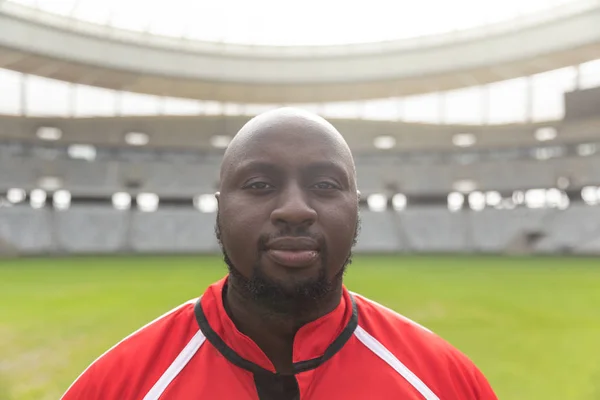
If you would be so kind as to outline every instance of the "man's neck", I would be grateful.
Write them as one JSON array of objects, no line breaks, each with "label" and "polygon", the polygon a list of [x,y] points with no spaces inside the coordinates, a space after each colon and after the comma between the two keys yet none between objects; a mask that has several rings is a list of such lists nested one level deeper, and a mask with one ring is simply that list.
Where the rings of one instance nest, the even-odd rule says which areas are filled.
[{"label": "man's neck", "polygon": [[263,351],[271,361],[277,371],[282,374],[292,374],[293,366],[293,347],[295,334],[302,326],[321,317],[334,310],[341,300],[342,290],[341,286],[330,293],[311,310],[297,315],[293,314],[276,313],[264,305],[256,302],[241,290],[228,283],[226,287],[223,299],[226,311],[240,332],[252,339]]}]

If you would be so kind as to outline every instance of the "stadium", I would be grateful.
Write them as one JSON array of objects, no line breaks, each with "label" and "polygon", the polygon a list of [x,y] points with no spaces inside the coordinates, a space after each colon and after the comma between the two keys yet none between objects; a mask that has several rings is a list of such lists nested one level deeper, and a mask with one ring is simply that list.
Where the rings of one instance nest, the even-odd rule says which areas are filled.
[{"label": "stadium", "polygon": [[361,230],[345,285],[430,328],[469,356],[482,369],[500,399],[600,400],[600,105],[600,0],[476,0],[401,2],[375,0],[368,3],[310,1],[292,5],[274,1],[160,2],[113,1],[71,0],[0,0],[0,341],[0,400],[56,400],[87,365],[123,337],[175,306],[201,294],[209,284],[227,274],[215,232],[220,162],[231,139],[252,116],[287,105],[317,113],[332,123],[346,139],[354,155],[361,198]]}]

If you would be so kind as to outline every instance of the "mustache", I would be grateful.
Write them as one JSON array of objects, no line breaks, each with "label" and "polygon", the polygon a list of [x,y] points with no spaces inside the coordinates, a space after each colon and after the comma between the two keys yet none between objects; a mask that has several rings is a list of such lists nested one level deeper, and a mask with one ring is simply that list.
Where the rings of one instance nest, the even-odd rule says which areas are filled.
[{"label": "mustache", "polygon": [[304,230],[292,232],[289,228],[285,230],[274,233],[268,234],[263,234],[259,236],[258,241],[258,247],[259,251],[267,251],[267,243],[274,240],[282,237],[293,238],[308,238],[313,240],[318,243],[320,248],[325,251],[325,241],[322,235]]},{"label": "mustache", "polygon": [[[305,238],[311,239],[317,242],[322,252],[326,253],[326,242],[323,235],[308,231],[306,228],[293,229],[288,227],[287,229],[284,229],[277,232],[266,234],[262,234],[259,236],[257,246],[259,251],[267,251],[267,243],[278,238],[282,237]],[[221,248],[223,249],[223,245],[221,231],[220,214],[217,213],[214,229],[216,238]]]}]

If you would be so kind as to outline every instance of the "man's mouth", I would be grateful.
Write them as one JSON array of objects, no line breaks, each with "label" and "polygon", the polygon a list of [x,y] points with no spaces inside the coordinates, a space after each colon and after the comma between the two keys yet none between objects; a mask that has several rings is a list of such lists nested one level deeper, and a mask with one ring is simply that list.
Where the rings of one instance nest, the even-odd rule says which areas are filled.
[{"label": "man's mouth", "polygon": [[318,259],[320,254],[318,243],[313,239],[306,237],[282,237],[269,241],[266,245],[266,253],[269,258],[276,263],[284,266],[293,267],[304,267],[312,265]]}]

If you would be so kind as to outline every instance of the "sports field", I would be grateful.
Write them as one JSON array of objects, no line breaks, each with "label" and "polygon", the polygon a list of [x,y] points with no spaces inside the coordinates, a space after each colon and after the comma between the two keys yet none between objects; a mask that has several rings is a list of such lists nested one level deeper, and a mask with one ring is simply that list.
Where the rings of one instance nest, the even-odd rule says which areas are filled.
[{"label": "sports field", "polygon": [[[488,377],[501,400],[579,400],[600,399],[600,260],[556,258],[434,257],[356,257],[347,275],[346,283],[349,288],[384,304],[436,331],[472,358]],[[0,260],[0,400],[56,400],[81,371],[96,357],[127,334],[175,306],[202,293],[206,286],[224,275],[225,269],[217,257],[156,257],[152,258],[87,258]]]}]

